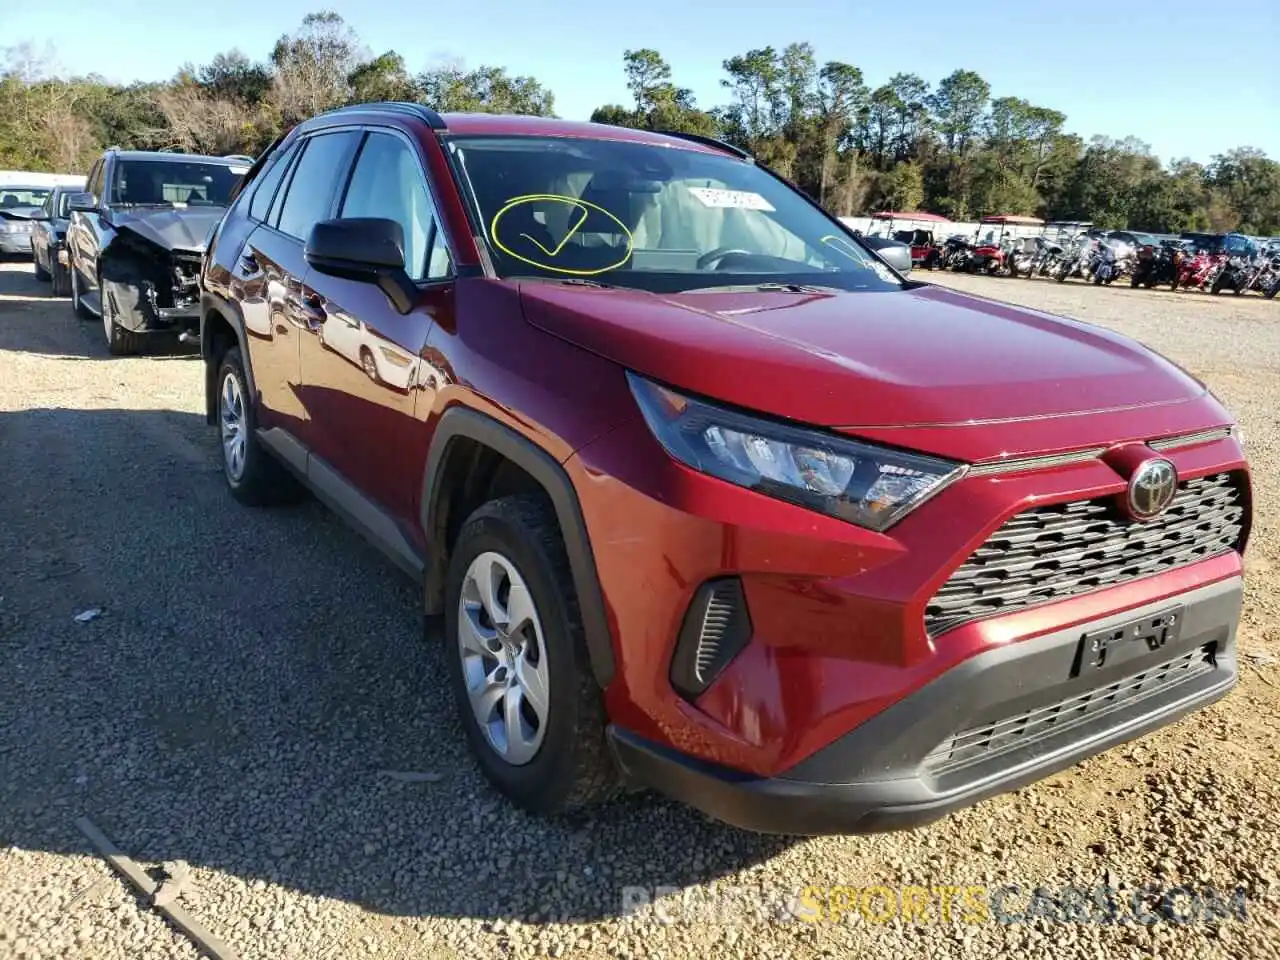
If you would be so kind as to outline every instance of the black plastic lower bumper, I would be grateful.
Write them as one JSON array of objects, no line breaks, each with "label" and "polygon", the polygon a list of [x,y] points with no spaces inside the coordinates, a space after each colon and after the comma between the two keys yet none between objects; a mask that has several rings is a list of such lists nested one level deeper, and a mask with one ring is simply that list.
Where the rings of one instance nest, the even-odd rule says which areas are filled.
[{"label": "black plastic lower bumper", "polygon": [[[615,727],[609,733],[620,766],[629,777],[733,825],[758,832],[807,835],[880,832],[923,825],[987,797],[1018,788],[1169,723],[1224,696],[1236,682],[1235,631],[1241,604],[1241,582],[1238,578],[1204,587],[1165,601],[1036,638],[1011,644],[972,657],[777,777],[761,778],[702,761]],[[1082,653],[1109,629],[1117,628],[1108,663]],[[1178,629],[1154,636],[1125,628],[1171,616]]]}]

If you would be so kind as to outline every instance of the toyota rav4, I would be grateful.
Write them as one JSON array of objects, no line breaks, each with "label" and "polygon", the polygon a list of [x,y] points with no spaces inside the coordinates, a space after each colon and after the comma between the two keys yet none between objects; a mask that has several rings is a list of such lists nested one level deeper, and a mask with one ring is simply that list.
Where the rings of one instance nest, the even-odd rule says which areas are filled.
[{"label": "toyota rav4", "polygon": [[440,115],[417,104],[364,104],[306,120],[257,159],[212,238],[200,275],[208,422],[218,428],[230,492],[250,505],[279,502],[308,487],[420,582],[427,615],[442,615],[450,684],[479,767],[516,804],[546,814],[591,804],[628,785],[648,785],[742,828],[785,833],[860,832],[910,826],[1031,781],[1163,725],[1224,695],[1236,680],[1235,634],[1251,512],[1249,475],[1233,419],[1200,381],[1134,342],[1095,326],[905,280],[797,189],[738,149],[709,139],[527,117]]}]

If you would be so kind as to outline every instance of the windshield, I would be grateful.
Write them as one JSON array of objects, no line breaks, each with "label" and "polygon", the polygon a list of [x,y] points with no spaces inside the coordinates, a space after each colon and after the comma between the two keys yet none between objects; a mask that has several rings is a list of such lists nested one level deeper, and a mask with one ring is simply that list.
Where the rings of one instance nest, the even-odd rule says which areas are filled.
[{"label": "windshield", "polygon": [[511,137],[459,137],[449,143],[483,231],[499,276],[582,280],[663,292],[766,283],[799,284],[854,290],[892,290],[902,286],[896,275],[857,243],[846,230],[776,178],[753,165],[725,155],[633,142],[571,138]]},{"label": "windshield", "polygon": [[166,159],[122,160],[116,164],[111,195],[114,204],[170,205],[177,204],[227,206],[232,189],[247,167],[191,160]]},{"label": "windshield", "polygon": [[0,210],[13,210],[19,208],[41,207],[50,193],[50,189],[24,186],[2,186],[0,190]]}]

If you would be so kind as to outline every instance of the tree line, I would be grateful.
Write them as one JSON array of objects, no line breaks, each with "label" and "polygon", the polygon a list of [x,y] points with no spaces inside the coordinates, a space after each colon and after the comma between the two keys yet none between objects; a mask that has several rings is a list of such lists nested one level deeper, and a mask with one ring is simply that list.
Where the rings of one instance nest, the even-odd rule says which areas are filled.
[{"label": "tree line", "polygon": [[[716,136],[743,147],[839,215],[856,215],[880,209],[925,210],[963,221],[993,214],[1023,214],[1151,231],[1233,230],[1270,236],[1280,234],[1280,163],[1245,145],[1213,157],[1207,165],[1182,158],[1165,165],[1137,138],[1082,137],[1065,129],[1065,114],[1015,96],[993,97],[989,84],[974,70],[958,70],[933,85],[913,73],[899,73],[873,89],[857,66],[837,61],[819,63],[808,42],[751,50],[722,62],[724,103],[704,109],[675,80],[670,66],[656,49],[626,50],[622,61],[630,102],[599,106],[590,118],[598,122]],[[435,63],[414,74],[395,50],[374,55],[336,12],[324,11],[307,15],[296,31],[279,38],[264,61],[255,61],[237,49],[220,54],[204,65],[185,65],[169,82],[112,84],[99,77],[58,77],[27,48],[11,49],[0,72],[0,168],[84,172],[105,146],[256,155],[282,131],[313,114],[345,104],[383,100],[417,100],[441,111],[478,111],[554,115],[554,94],[534,77],[510,75],[502,66]]]}]

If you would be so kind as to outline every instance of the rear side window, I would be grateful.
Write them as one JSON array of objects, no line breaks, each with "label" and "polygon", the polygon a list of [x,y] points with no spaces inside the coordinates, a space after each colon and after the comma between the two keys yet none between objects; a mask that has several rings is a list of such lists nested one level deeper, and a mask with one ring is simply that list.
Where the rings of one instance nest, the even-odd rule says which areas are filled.
[{"label": "rear side window", "polygon": [[338,133],[313,136],[306,142],[302,155],[294,168],[280,212],[278,227],[282,232],[304,241],[316,222],[329,218],[338,184],[346,179],[351,152],[358,137],[358,133],[347,131]]},{"label": "rear side window", "polygon": [[249,212],[253,219],[261,221],[266,220],[278,186],[296,151],[294,146],[284,155],[276,159],[261,177],[253,195]]}]

